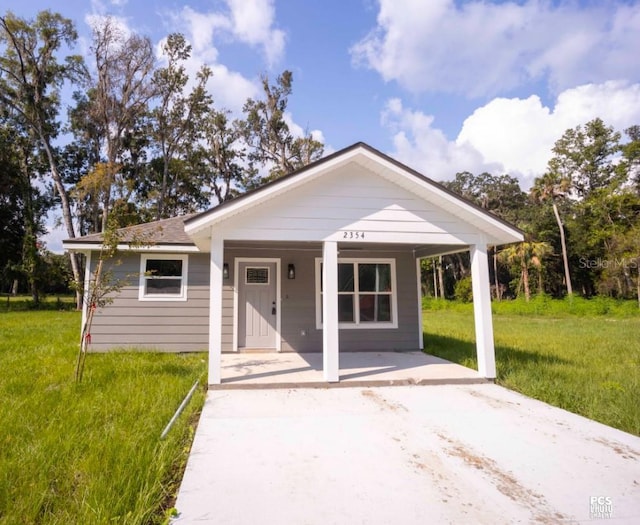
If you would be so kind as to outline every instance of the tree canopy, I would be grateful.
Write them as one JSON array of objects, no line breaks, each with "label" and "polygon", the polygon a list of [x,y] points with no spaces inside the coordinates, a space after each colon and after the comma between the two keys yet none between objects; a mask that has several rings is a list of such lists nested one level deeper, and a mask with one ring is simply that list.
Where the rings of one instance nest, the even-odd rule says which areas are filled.
[{"label": "tree canopy", "polygon": [[[286,70],[271,79],[265,74],[260,75],[261,94],[246,100],[241,114],[234,115],[216,103],[216,93],[209,90],[211,71],[206,65],[190,75],[191,45],[181,33],[171,33],[161,43],[158,54],[146,36],[121,31],[116,20],[104,16],[95,24],[87,58],[72,53],[78,37],[72,21],[47,9],[32,19],[22,19],[9,12],[0,17],[0,281],[3,293],[17,287],[37,298],[49,281],[46,275],[64,275],[59,263],[39,242],[47,212],[59,209],[68,237],[104,231],[107,224],[117,227],[203,210],[294,171],[322,157],[324,146],[311,131],[294,126],[288,107],[293,91],[293,74]],[[604,294],[624,298],[638,297],[640,289],[638,250],[640,246],[640,124],[620,132],[598,118],[566,130],[555,142],[547,168],[525,192],[514,175],[460,172],[444,185],[484,209],[522,228],[526,233],[526,243],[491,250],[491,279],[495,297],[548,293],[555,296]],[[425,262],[425,289],[439,296],[469,295],[469,254],[460,253]],[[72,255],[69,260],[69,272],[76,284],[82,282],[80,262]],[[63,112],[61,95],[63,89],[74,94],[68,110]]]}]

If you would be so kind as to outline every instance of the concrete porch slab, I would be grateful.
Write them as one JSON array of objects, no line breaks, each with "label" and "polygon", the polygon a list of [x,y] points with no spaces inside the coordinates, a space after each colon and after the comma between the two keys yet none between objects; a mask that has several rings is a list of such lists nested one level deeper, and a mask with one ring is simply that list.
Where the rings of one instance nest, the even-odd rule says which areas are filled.
[{"label": "concrete porch slab", "polygon": [[232,353],[222,354],[222,385],[210,385],[210,389],[280,388],[349,387],[442,384],[471,384],[487,382],[476,371],[418,351],[410,352],[340,352],[340,383],[328,383],[323,379],[322,362],[323,358],[322,353]]}]

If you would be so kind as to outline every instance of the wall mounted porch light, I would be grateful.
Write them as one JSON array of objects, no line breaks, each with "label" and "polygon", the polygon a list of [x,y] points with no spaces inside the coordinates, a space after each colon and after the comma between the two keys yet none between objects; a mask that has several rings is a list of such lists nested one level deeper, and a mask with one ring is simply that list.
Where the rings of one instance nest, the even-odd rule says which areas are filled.
[{"label": "wall mounted porch light", "polygon": [[226,280],[229,278],[229,265],[228,263],[224,263],[223,266],[223,279]]},{"label": "wall mounted porch light", "polygon": [[288,264],[288,269],[287,276],[288,274],[288,279],[295,279],[295,268],[294,264]]}]

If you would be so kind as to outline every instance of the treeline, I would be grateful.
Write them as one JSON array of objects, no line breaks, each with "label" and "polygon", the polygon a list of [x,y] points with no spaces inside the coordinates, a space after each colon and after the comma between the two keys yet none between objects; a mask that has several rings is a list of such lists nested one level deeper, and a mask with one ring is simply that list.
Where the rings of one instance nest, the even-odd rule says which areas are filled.
[{"label": "treeline", "polygon": [[[598,118],[582,125],[569,129],[556,141],[546,171],[537,178],[528,192],[522,191],[517,179],[508,175],[457,173],[453,181],[443,182],[445,186],[525,231],[525,242],[492,250],[490,267],[493,297],[498,300],[506,297],[523,296],[528,300],[533,294],[547,294],[554,297],[577,294],[587,297],[602,295],[625,299],[640,298],[640,126],[636,125],[625,130],[624,136]],[[471,300],[469,255],[461,253],[423,262],[424,288],[431,296]]]},{"label": "treeline", "polygon": [[[228,111],[217,106],[206,86],[212,74],[206,64],[190,77],[187,66],[192,50],[182,34],[171,34],[162,42],[159,60],[149,38],[122,32],[113,19],[104,18],[94,26],[88,59],[70,53],[78,39],[73,23],[59,14],[45,10],[29,21],[8,13],[0,18],[0,292],[28,291],[37,303],[41,292],[56,292],[81,279],[81,266],[75,256],[65,258],[50,253],[38,243],[48,211],[60,208],[66,233],[70,238],[104,230],[201,210],[320,159],[324,146],[307,131],[295,136],[288,123],[287,106],[292,90],[292,74],[286,70],[272,82],[264,75],[260,98],[246,100],[241,117],[233,119]],[[578,294],[588,297],[599,294],[625,298],[640,297],[639,263],[640,231],[640,126],[632,126],[622,135],[598,119],[566,131],[555,144],[546,172],[536,179],[531,189],[523,192],[515,176],[459,173],[445,186],[526,231],[525,242],[491,251],[491,286],[496,299],[545,293],[555,297]],[[469,256],[463,253],[423,261],[424,292],[433,296],[470,300],[471,294]],[[62,92],[73,93],[71,106],[62,107]]]},{"label": "treeline", "polygon": [[[192,75],[186,70],[192,49],[182,34],[170,34],[161,44],[161,59],[156,58],[151,39],[134,33],[126,35],[111,18],[104,18],[94,26],[88,59],[70,53],[79,39],[72,21],[50,11],[42,11],[32,20],[21,19],[9,12],[0,18],[0,281],[2,292],[25,288],[37,303],[41,292],[59,287],[60,260],[38,243],[48,211],[58,207],[62,213],[62,223],[69,238],[143,222],[201,210],[321,158],[324,146],[307,131],[296,136],[287,124],[286,109],[292,90],[292,74],[286,70],[272,83],[262,76],[262,96],[244,103],[242,118],[232,119],[228,110],[218,107],[206,86],[213,72],[205,65]],[[81,269],[76,256],[70,255],[68,281],[81,282]],[[61,102],[63,90],[73,93],[73,103],[64,109]]]}]

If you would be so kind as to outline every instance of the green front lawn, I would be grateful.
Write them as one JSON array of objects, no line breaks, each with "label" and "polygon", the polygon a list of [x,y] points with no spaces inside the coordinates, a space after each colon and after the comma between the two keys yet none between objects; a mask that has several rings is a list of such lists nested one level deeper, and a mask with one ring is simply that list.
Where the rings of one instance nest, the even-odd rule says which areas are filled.
[{"label": "green front lawn", "polygon": [[[88,355],[84,382],[77,386],[73,381],[80,317],[76,311],[11,311],[0,315],[0,522],[9,524],[126,523],[134,524],[162,522],[176,492],[190,446],[194,419],[203,403],[206,365],[204,354],[109,353]],[[640,436],[640,317],[632,317],[519,315],[499,313],[494,316],[499,384]],[[450,309],[424,310],[426,351],[475,368],[474,328],[471,305]],[[203,384],[165,441],[158,437],[196,378]]]},{"label": "green front lawn", "polygon": [[[154,523],[163,521],[164,509],[171,506],[192,439],[192,424],[203,403],[206,364],[203,354],[178,355],[143,353],[92,354],[88,356],[83,384],[77,386],[73,380],[81,314],[74,311],[19,311],[0,314],[0,523],[33,524]],[[203,384],[165,440],[159,440],[161,432],[196,379]]]},{"label": "green front lawn", "polygon": [[[542,315],[508,315],[494,314],[494,332],[496,345],[497,383],[524,394],[634,434],[640,435],[640,317],[616,318],[608,316],[565,316],[561,318]],[[424,311],[425,348],[427,352],[470,367],[476,368],[474,325],[471,304],[454,309],[428,310]]]}]

